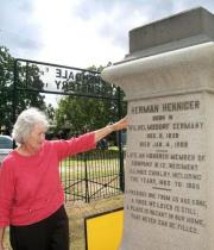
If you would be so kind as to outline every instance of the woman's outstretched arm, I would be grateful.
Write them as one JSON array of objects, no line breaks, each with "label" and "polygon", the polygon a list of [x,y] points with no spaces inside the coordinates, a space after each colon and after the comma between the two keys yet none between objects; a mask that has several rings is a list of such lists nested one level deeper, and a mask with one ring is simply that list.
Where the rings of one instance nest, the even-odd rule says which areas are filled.
[{"label": "woman's outstretched arm", "polygon": [[95,131],[94,130],[95,136],[95,141],[96,143],[111,133],[115,131],[119,131],[123,129],[126,129],[128,124],[127,117],[125,117],[123,118],[117,122],[114,123],[110,125],[106,125],[108,126],[102,128]]}]

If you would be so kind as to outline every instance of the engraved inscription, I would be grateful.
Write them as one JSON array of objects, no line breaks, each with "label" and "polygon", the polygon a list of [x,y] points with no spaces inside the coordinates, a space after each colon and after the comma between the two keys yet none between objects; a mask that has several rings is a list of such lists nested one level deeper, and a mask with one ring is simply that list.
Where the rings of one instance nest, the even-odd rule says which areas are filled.
[{"label": "engraved inscription", "polygon": [[188,233],[195,234],[200,234],[206,226],[205,215],[207,207],[206,197],[203,196],[205,177],[205,169],[206,157],[205,150],[203,146],[203,135],[205,124],[203,117],[203,106],[199,96],[189,100],[186,96],[183,101],[175,101],[179,98],[175,98],[168,102],[165,102],[161,99],[155,102],[149,101],[136,102],[130,105],[131,122],[128,129],[130,138],[126,157],[128,168],[127,167],[126,209],[131,219],[138,223],[142,222]]}]

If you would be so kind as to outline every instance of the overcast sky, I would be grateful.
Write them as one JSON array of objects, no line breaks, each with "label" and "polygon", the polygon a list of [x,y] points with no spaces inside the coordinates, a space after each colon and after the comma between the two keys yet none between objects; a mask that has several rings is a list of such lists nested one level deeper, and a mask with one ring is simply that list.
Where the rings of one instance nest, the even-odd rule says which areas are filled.
[{"label": "overcast sky", "polygon": [[109,62],[116,62],[121,60],[128,52],[128,35],[129,31],[135,28],[149,23],[189,9],[201,6],[214,13],[214,0],[109,0],[6,0],[0,0],[0,45],[3,45],[10,49],[11,56],[66,65],[85,68],[93,65],[97,66],[101,65],[105,66]]}]

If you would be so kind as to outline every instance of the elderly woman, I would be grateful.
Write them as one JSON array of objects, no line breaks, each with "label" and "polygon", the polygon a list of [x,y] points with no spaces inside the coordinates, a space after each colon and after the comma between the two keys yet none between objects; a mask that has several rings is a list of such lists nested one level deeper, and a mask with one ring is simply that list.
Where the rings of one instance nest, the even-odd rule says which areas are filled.
[{"label": "elderly woman", "polygon": [[45,140],[45,134],[48,128],[48,122],[46,116],[40,111],[34,108],[31,108],[22,112],[19,116],[14,126],[12,136],[19,146],[6,157],[3,162],[0,171],[0,250],[4,249],[3,242],[3,237],[6,226],[10,225],[10,239],[13,249],[18,250],[69,250],[69,243],[68,220],[63,204],[64,202],[64,195],[61,183],[58,169],[60,161],[69,156],[95,148],[97,142],[112,132],[127,128],[127,122],[125,118],[113,124],[92,132],[83,135],[77,138],[72,138],[68,140],[57,140],[49,141]]}]

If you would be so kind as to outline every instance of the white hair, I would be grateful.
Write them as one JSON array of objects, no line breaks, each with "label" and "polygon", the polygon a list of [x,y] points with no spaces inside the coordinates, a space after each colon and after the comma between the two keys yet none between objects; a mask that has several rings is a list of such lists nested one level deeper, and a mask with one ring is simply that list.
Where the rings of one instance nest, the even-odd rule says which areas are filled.
[{"label": "white hair", "polygon": [[49,124],[48,120],[46,116],[43,112],[36,108],[30,108],[28,109],[23,111],[18,117],[14,125],[12,133],[12,136],[15,141],[20,144],[23,144],[28,136],[29,136],[32,130],[36,124],[40,124],[44,125],[44,126],[47,131]]}]

